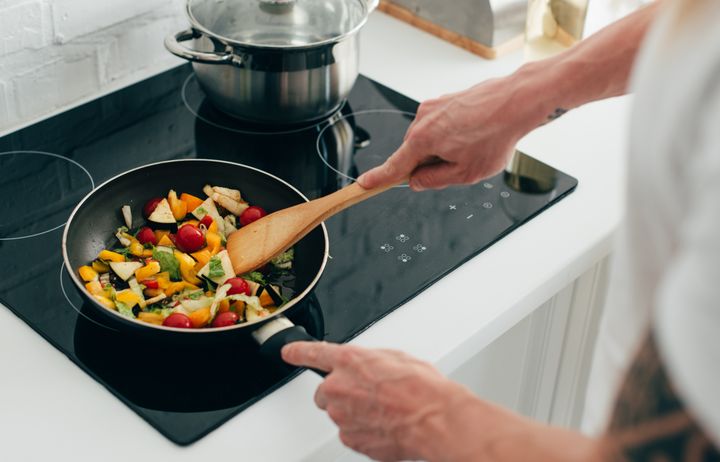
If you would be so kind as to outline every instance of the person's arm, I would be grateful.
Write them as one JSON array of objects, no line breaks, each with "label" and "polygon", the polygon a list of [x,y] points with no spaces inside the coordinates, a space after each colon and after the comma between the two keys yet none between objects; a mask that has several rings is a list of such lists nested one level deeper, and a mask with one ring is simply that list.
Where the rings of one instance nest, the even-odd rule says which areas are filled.
[{"label": "person's arm", "polygon": [[608,460],[603,456],[604,445],[602,441],[589,438],[578,433],[539,424],[476,397],[465,387],[447,379],[430,365],[397,351],[371,350],[322,342],[297,342],[283,347],[283,359],[291,364],[302,365],[330,372],[316,392],[315,401],[339,427],[339,437],[346,446],[379,460],[418,460],[453,462],[476,461],[492,462],[513,461],[564,462]]},{"label": "person's arm", "polygon": [[408,130],[403,145],[382,165],[362,175],[358,180],[363,187],[370,188],[399,181],[411,175],[410,186],[416,190],[440,188],[453,184],[470,184],[497,173],[503,169],[518,140],[529,132],[568,111],[589,102],[625,94],[635,57],[644,36],[661,2],[656,2],[612,24],[563,53],[551,58],[526,64],[509,76],[484,82],[467,90],[425,102],[420,106],[415,121]]}]

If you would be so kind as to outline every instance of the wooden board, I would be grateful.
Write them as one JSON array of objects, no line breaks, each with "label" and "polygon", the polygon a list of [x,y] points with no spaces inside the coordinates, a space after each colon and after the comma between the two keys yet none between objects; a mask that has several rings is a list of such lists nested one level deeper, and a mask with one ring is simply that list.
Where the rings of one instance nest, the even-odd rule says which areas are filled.
[{"label": "wooden board", "polygon": [[424,18],[420,17],[411,11],[407,9],[392,3],[387,0],[381,0],[378,6],[378,10],[431,34],[439,38],[462,48],[470,52],[486,59],[494,59],[507,53],[521,48],[523,43],[523,36],[520,35],[496,47],[490,47],[480,43],[468,37],[447,29]]}]

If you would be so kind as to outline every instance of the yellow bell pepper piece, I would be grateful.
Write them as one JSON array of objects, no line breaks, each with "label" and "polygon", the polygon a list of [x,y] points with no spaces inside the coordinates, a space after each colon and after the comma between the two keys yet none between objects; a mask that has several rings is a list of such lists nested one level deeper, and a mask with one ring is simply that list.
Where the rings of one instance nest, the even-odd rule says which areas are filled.
[{"label": "yellow bell pepper piece", "polygon": [[110,271],[110,269],[109,265],[108,265],[103,262],[99,260],[94,260],[92,263],[92,268],[99,273],[105,273]]},{"label": "yellow bell pepper piece", "polygon": [[118,253],[108,250],[104,250],[99,253],[97,258],[101,260],[115,262],[125,262],[125,257]]},{"label": "yellow bell pepper piece", "polygon": [[114,310],[116,309],[114,302],[108,298],[104,296],[98,295],[93,295],[94,299],[104,306],[109,309]]},{"label": "yellow bell pepper piece", "polygon": [[163,236],[166,236],[170,234],[170,231],[168,230],[155,230],[154,233],[157,242],[158,241],[159,242]]},{"label": "yellow bell pepper piece", "polygon": [[151,249],[144,249],[142,253],[142,257],[146,258],[151,257],[152,257],[153,253],[153,250]]},{"label": "yellow bell pepper piece", "polygon": [[125,289],[116,293],[116,301],[121,302],[131,308],[140,302],[140,297],[136,293],[129,289]]},{"label": "yellow bell pepper piece", "polygon": [[135,276],[138,281],[142,281],[160,272],[160,265],[158,261],[153,261],[142,267],[138,268],[135,272]]},{"label": "yellow bell pepper piece", "polygon": [[178,198],[177,194],[174,190],[170,190],[168,197],[168,202],[172,211],[174,218],[178,221],[182,220],[186,215],[188,211],[187,203]]},{"label": "yellow bell pepper piece", "polygon": [[164,235],[159,239],[158,244],[159,246],[174,247],[174,244],[168,235]]},{"label": "yellow bell pepper piece", "polygon": [[141,312],[138,315],[138,319],[144,322],[157,325],[162,325],[164,320],[161,314],[157,313]]},{"label": "yellow bell pepper piece", "polygon": [[85,286],[88,291],[93,295],[105,296],[105,292],[102,287],[99,281],[97,280],[93,280],[95,281],[88,282]]},{"label": "yellow bell pepper piece", "polygon": [[218,225],[216,221],[214,219],[208,228],[208,231],[211,232],[217,233],[218,231]]},{"label": "yellow bell pepper piece", "polygon": [[144,250],[145,250],[143,246],[139,241],[135,240],[133,241],[132,241],[129,247],[130,253],[135,256],[139,257],[143,256]]},{"label": "yellow bell pepper piece", "polygon": [[220,250],[222,246],[222,239],[219,233],[208,230],[206,237],[207,247],[210,251],[211,255],[217,254]]},{"label": "yellow bell pepper piece", "polygon": [[169,297],[185,289],[185,287],[186,287],[184,282],[171,282],[164,291],[165,295]]},{"label": "yellow bell pepper piece", "polygon": [[219,304],[218,312],[226,312],[230,310],[230,300],[227,299],[223,299]]},{"label": "yellow bell pepper piece", "polygon": [[209,261],[213,257],[209,249],[205,248],[205,249],[195,252],[191,254],[194,259],[198,262],[195,266],[195,269],[198,270],[205,266]]},{"label": "yellow bell pepper piece", "polygon": [[80,277],[86,282],[94,281],[98,279],[98,273],[94,269],[89,266],[85,265],[86,266],[81,266],[78,270]]},{"label": "yellow bell pepper piece", "polygon": [[175,250],[174,255],[179,262],[181,274],[184,280],[192,284],[197,285],[203,283],[197,276],[197,271],[195,270],[195,266],[196,262],[191,256],[185,253]]},{"label": "yellow bell pepper piece", "polygon": [[190,224],[196,227],[199,227],[200,222],[199,221],[194,219],[190,219],[178,224],[178,229],[186,225]]},{"label": "yellow bell pepper piece", "polygon": [[236,312],[240,318],[241,319],[243,319],[245,315],[246,305],[246,303],[242,301],[237,301],[231,305],[230,310]]},{"label": "yellow bell pepper piece", "polygon": [[259,297],[259,301],[262,307],[274,306],[274,301],[267,290],[263,290]]},{"label": "yellow bell pepper piece", "polygon": [[199,290],[200,288],[199,286],[186,281],[182,281],[182,283],[185,289],[195,290]]},{"label": "yellow bell pepper piece", "polygon": [[210,311],[210,307],[206,307],[192,312],[189,316],[190,320],[193,327],[198,328],[205,326],[210,320],[211,315]]},{"label": "yellow bell pepper piece", "polygon": [[204,201],[198,197],[185,193],[180,194],[180,199],[187,204],[187,212],[191,212],[201,205]]}]

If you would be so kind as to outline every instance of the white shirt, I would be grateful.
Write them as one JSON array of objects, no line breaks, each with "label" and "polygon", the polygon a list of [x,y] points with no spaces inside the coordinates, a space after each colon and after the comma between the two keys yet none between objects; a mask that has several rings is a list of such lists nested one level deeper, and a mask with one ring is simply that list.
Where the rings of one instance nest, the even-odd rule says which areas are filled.
[{"label": "white shirt", "polygon": [[720,445],[720,2],[712,0],[701,8],[700,14],[681,24],[676,18],[674,2],[668,2],[648,34],[638,59],[632,81],[635,97],[631,129],[626,216],[614,253],[609,293],[602,322],[587,394],[583,430],[596,435],[604,430],[622,377],[646,331],[654,327],[661,356],[681,399],[706,433]]}]

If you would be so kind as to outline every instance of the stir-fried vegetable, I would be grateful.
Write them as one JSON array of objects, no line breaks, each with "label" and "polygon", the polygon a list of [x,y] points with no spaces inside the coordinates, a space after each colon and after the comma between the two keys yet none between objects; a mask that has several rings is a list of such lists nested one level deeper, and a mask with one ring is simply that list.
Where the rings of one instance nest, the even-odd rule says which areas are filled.
[{"label": "stir-fried vegetable", "polygon": [[229,234],[266,214],[263,209],[243,201],[240,191],[224,187],[206,185],[203,189],[207,199],[170,190],[166,197],[153,197],[146,202],[142,211],[147,223],[131,230],[133,219],[128,205],[121,206],[124,226],[119,226],[115,234],[116,243],[100,252],[95,260],[78,268],[78,273],[92,297],[104,306],[128,318],[151,324],[180,328],[224,327],[256,320],[269,315],[285,302],[283,294],[292,295],[291,289],[269,282],[281,275],[285,281],[291,268],[294,255],[292,249],[276,257],[264,270],[236,276],[224,245]]}]

